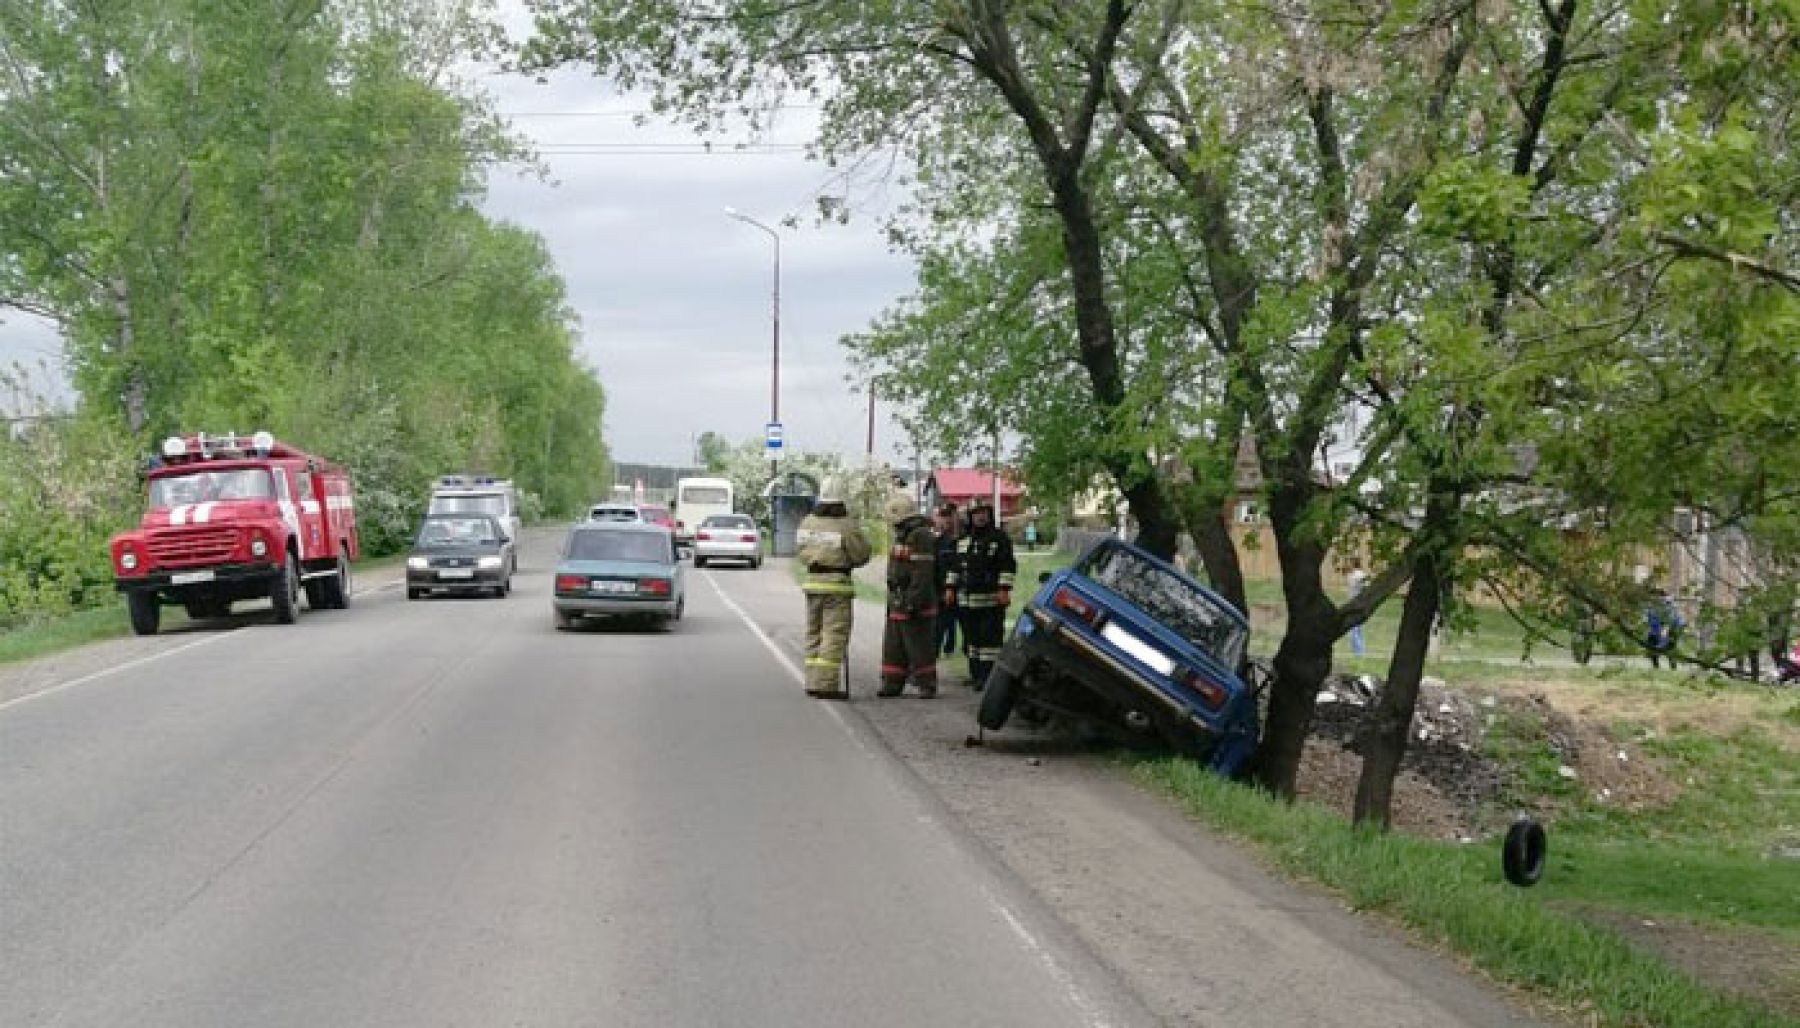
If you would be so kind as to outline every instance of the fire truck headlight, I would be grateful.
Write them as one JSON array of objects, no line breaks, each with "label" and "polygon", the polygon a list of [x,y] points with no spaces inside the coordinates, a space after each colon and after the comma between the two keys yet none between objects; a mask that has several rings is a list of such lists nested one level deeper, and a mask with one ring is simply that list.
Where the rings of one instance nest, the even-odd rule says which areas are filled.
[{"label": "fire truck headlight", "polygon": [[410,569],[421,570],[428,568],[429,564],[428,560],[423,557],[409,557],[407,561],[407,565]]},{"label": "fire truck headlight", "polygon": [[261,537],[257,537],[252,540],[250,547],[250,551],[253,556],[257,558],[264,557],[268,551],[268,546],[265,540]]},{"label": "fire truck headlight", "polygon": [[135,570],[138,565],[138,558],[135,553],[127,551],[120,556],[120,564],[121,568],[128,571]]},{"label": "fire truck headlight", "polygon": [[186,455],[186,443],[180,436],[171,436],[166,439],[162,445],[162,451],[165,457],[180,457]]},{"label": "fire truck headlight", "polygon": [[503,563],[502,557],[495,555],[479,557],[477,563],[478,567],[484,569],[497,569],[501,567]]}]

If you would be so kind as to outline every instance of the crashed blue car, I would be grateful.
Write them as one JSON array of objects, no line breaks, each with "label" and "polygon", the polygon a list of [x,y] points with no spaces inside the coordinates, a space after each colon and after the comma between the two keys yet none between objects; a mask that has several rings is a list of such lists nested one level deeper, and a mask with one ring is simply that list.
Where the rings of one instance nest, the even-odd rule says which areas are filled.
[{"label": "crashed blue car", "polygon": [[1049,575],[1022,613],[987,682],[977,718],[984,729],[1000,730],[1014,713],[1033,722],[1061,721],[1127,738],[1159,738],[1176,750],[1205,760],[1214,771],[1227,776],[1237,773],[1256,748],[1259,732],[1257,695],[1246,682],[1249,629],[1244,613],[1167,563],[1122,539],[1106,538],[1095,544],[1071,567]]}]

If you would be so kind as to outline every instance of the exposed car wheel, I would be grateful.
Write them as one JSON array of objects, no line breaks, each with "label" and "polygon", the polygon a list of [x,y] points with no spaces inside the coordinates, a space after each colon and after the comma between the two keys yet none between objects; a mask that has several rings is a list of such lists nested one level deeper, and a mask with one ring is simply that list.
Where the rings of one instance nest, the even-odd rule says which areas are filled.
[{"label": "exposed car wheel", "polygon": [[308,609],[317,611],[327,609],[329,605],[325,583],[320,580],[302,582],[302,590],[306,598]]},{"label": "exposed car wheel", "polygon": [[683,618],[685,607],[685,597],[681,597],[677,602],[672,619],[678,621]]},{"label": "exposed car wheel", "polygon": [[351,572],[347,551],[340,548],[334,577],[322,581],[321,585],[325,607],[329,609],[345,609],[349,607],[352,593]]},{"label": "exposed car wheel", "polygon": [[503,597],[510,594],[512,590],[511,573],[509,572],[507,576],[503,579],[500,595]]},{"label": "exposed car wheel", "polygon": [[424,594],[424,590],[410,587],[406,591],[407,598],[410,600],[419,600]]},{"label": "exposed car wheel", "polygon": [[1502,862],[1504,876],[1508,882],[1521,887],[1534,885],[1542,876],[1547,854],[1547,836],[1541,824],[1528,818],[1521,818],[1510,827],[1503,843]]},{"label": "exposed car wheel", "polygon": [[758,569],[762,566],[763,561],[762,557],[758,556],[751,559],[750,566],[753,570]]},{"label": "exposed car wheel", "polygon": [[977,715],[978,724],[989,730],[998,730],[1004,727],[1010,717],[1017,702],[1018,686],[1016,677],[1001,663],[995,663],[989,671]]},{"label": "exposed car wheel", "polygon": [[694,564],[696,568],[705,568],[707,565],[707,558],[696,555],[694,558]]},{"label": "exposed car wheel", "polygon": [[276,624],[293,624],[297,619],[300,591],[300,577],[295,559],[290,551],[285,561],[282,573],[271,585],[270,593]]},{"label": "exposed car wheel", "polygon": [[576,619],[573,615],[567,614],[559,610],[553,610],[554,627],[558,630],[567,630],[574,627]]},{"label": "exposed car wheel", "polygon": [[128,614],[134,634],[142,636],[157,634],[160,621],[160,606],[154,593],[133,591],[126,594]]}]

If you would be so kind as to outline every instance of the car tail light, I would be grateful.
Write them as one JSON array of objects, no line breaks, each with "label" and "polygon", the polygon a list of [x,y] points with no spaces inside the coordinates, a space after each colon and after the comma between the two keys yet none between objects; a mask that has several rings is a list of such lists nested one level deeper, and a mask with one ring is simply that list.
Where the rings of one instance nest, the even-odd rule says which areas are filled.
[{"label": "car tail light", "polygon": [[740,541],[745,542],[753,542],[757,541],[757,536],[753,533],[740,534]]},{"label": "car tail light", "polygon": [[638,587],[641,593],[651,595],[668,596],[671,591],[671,584],[668,579],[658,578],[647,578],[639,580]]},{"label": "car tail light", "polygon": [[710,541],[712,537],[710,533],[706,531],[701,531],[697,533],[697,539],[704,541]]},{"label": "car tail light", "polygon": [[1173,677],[1183,685],[1197,693],[1208,708],[1218,710],[1224,705],[1228,697],[1227,691],[1221,686],[1193,669],[1185,667],[1178,667]]},{"label": "car tail light", "polygon": [[1060,609],[1091,626],[1097,627],[1102,619],[1102,612],[1093,604],[1066,586],[1058,589],[1052,598],[1052,603]]},{"label": "car tail light", "polygon": [[588,588],[588,580],[585,576],[577,575],[557,575],[555,581],[555,590],[560,593],[581,592]]}]

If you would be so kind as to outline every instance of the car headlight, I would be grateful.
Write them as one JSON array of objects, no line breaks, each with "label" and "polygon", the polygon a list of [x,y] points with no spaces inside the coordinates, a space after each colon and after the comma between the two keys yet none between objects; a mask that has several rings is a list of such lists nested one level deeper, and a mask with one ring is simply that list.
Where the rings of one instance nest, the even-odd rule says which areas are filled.
[{"label": "car headlight", "polygon": [[250,551],[253,557],[260,558],[266,555],[268,551],[268,547],[266,542],[262,537],[257,537],[252,540],[250,547]]},{"label": "car headlight", "polygon": [[423,570],[429,567],[429,563],[427,558],[415,556],[408,558],[407,563],[409,569]]},{"label": "car headlight", "polygon": [[478,567],[484,569],[499,569],[503,564],[503,559],[499,556],[493,555],[479,557],[477,563]]},{"label": "car headlight", "polygon": [[120,559],[120,565],[123,569],[128,571],[137,569],[138,563],[138,559],[135,553],[127,551],[123,553]]}]

